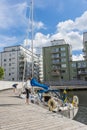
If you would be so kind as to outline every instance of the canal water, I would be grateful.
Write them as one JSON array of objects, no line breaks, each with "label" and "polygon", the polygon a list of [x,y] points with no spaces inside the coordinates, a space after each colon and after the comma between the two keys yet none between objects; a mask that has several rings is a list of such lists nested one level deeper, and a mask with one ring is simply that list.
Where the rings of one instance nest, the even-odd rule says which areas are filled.
[{"label": "canal water", "polygon": [[79,99],[79,109],[77,114],[74,119],[74,120],[78,121],[87,125],[87,90],[71,90],[68,92],[70,96],[75,95],[77,95]]}]

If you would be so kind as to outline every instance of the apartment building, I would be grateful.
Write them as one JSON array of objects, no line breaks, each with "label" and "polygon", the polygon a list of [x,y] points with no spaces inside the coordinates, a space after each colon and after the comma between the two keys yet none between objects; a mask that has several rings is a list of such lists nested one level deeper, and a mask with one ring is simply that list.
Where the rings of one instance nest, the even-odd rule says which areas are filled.
[{"label": "apartment building", "polygon": [[51,46],[47,47],[43,47],[43,68],[44,80],[47,81],[55,81],[66,80],[70,80],[70,68],[69,63],[72,59],[72,55],[71,46],[64,41],[64,39],[60,39],[62,40],[57,40],[51,41]]},{"label": "apartment building", "polygon": [[[32,54],[29,50],[25,49],[23,46],[17,45],[18,46],[5,47],[3,51],[4,52],[0,52],[0,66],[3,67],[5,72],[4,79],[5,80],[14,81],[12,80],[16,81],[20,81],[31,75],[32,75]],[[33,61],[34,62],[33,65],[34,77],[39,78],[39,60],[38,56],[34,54],[33,57],[34,60]]]},{"label": "apartment building", "polygon": [[61,81],[78,80],[83,80],[87,81],[87,32],[84,32],[83,35],[83,46],[84,60],[76,61],[72,61],[72,50],[70,45],[65,43],[65,41],[63,39],[59,40],[55,40],[51,42],[52,44],[52,45],[48,47],[44,47],[43,50],[43,63],[44,79],[46,81],[59,81],[57,82]]},{"label": "apartment building", "polygon": [[73,80],[83,80],[87,81],[87,61],[86,60],[82,60],[80,61],[71,61],[70,64],[70,79]]}]

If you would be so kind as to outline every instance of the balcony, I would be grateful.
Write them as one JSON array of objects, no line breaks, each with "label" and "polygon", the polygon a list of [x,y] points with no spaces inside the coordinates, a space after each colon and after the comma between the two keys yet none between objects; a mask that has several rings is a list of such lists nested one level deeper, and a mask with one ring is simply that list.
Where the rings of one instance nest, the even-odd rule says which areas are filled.
[{"label": "balcony", "polygon": [[60,65],[58,68],[58,66],[56,67],[52,67],[51,71],[52,70],[53,71],[57,71],[61,69]]},{"label": "balcony", "polygon": [[60,56],[52,56],[51,59],[61,59]]},{"label": "balcony", "polygon": [[85,65],[79,65],[81,66],[77,66],[78,72],[79,70],[80,69],[85,69],[87,66]]},{"label": "balcony", "polygon": [[78,71],[78,75],[87,75],[87,71]]},{"label": "balcony", "polygon": [[58,71],[52,71],[51,74],[53,76],[60,76],[60,72]]},{"label": "balcony", "polygon": [[58,50],[52,50],[51,53],[53,54],[57,53],[61,53],[60,52],[59,48]]}]

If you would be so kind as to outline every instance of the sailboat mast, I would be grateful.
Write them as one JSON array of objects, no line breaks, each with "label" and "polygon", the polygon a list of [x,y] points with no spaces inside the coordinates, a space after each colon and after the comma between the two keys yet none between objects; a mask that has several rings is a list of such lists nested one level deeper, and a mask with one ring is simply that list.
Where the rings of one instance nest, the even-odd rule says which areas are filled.
[{"label": "sailboat mast", "polygon": [[31,0],[32,7],[31,11],[32,9],[31,14],[32,12],[31,21],[31,35],[32,39],[31,40],[31,44],[32,56],[32,78],[34,75],[34,61],[33,48],[33,0]]}]

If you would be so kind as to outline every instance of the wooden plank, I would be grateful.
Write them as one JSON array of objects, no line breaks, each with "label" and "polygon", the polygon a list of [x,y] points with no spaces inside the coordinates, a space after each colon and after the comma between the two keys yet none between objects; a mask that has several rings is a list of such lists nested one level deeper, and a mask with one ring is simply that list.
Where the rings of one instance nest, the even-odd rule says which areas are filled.
[{"label": "wooden plank", "polygon": [[62,130],[87,130],[87,125],[85,125],[76,121],[68,119],[58,114],[54,113],[51,112],[37,105],[31,103],[30,105],[26,105],[25,102],[25,100],[23,99],[18,98],[16,94],[15,96],[12,90],[9,90],[4,92],[0,92],[0,130],[25,130],[23,129],[30,130]]}]

